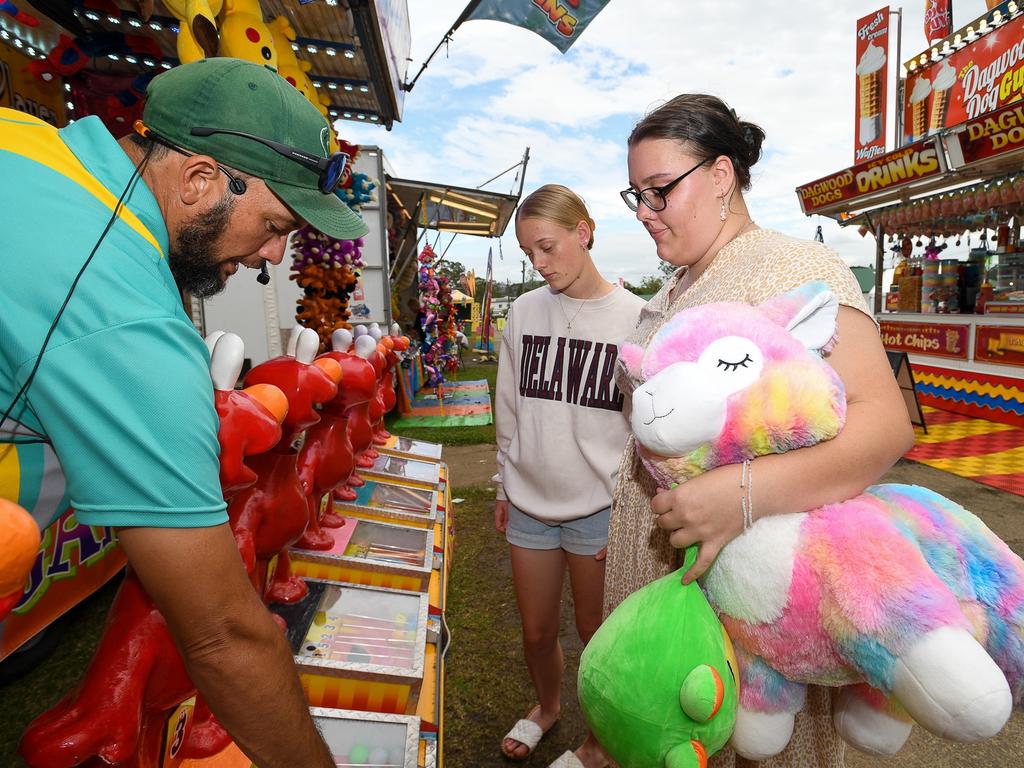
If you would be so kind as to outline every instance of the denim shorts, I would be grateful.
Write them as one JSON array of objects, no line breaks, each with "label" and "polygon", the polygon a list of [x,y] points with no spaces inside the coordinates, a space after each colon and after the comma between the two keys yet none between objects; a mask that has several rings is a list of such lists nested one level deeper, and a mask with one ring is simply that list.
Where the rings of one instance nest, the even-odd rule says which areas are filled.
[{"label": "denim shorts", "polygon": [[594,555],[607,545],[610,513],[610,506],[585,517],[554,524],[548,524],[529,515],[509,503],[508,522],[506,530],[506,539],[510,544],[527,549],[544,550],[563,549],[570,554],[586,556]]}]

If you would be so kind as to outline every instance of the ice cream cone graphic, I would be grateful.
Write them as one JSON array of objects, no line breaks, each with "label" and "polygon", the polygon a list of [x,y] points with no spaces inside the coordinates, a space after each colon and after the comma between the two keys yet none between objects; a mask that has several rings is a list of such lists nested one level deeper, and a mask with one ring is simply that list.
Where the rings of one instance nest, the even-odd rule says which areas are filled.
[{"label": "ice cream cone graphic", "polygon": [[909,101],[911,108],[911,120],[909,126],[909,141],[915,141],[924,137],[928,129],[929,115],[929,106],[928,97],[932,90],[931,82],[928,78],[921,76],[914,84]]},{"label": "ice cream cone graphic", "polygon": [[939,65],[938,71],[931,83],[932,96],[928,128],[928,134],[937,132],[945,127],[946,118],[951,90],[956,81],[956,71],[947,60]]},{"label": "ice cream cone graphic", "polygon": [[881,133],[882,89],[883,68],[886,60],[885,51],[879,46],[869,43],[857,65],[859,110],[860,118],[858,129],[858,145],[863,146],[876,141]]}]

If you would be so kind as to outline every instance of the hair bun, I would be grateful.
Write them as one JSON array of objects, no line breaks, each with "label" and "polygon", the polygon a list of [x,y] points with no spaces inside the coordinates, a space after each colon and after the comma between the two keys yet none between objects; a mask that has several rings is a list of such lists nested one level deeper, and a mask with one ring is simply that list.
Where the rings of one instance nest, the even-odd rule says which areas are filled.
[{"label": "hair bun", "polygon": [[743,137],[748,149],[747,160],[748,167],[757,163],[760,158],[765,137],[765,132],[758,125],[744,121],[739,122]]}]

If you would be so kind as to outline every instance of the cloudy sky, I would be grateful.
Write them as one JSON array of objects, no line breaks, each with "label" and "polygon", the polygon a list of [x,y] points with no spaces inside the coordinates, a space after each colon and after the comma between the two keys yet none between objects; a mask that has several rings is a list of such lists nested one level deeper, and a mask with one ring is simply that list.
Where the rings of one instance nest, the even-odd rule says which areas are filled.
[{"label": "cloudy sky", "polygon": [[[658,268],[653,243],[617,194],[627,186],[625,139],[636,120],[653,107],[681,92],[708,92],[722,97],[742,118],[761,124],[767,134],[762,161],[755,167],[748,205],[757,224],[809,239],[821,223],[826,243],[852,265],[874,263],[874,242],[827,219],[802,215],[794,187],[853,164],[855,21],[881,7],[877,0],[846,0],[828,3],[786,0],[612,0],[566,55],[528,31],[495,21],[471,21],[460,27],[406,96],[403,120],[391,130],[340,120],[339,133],[349,141],[380,146],[398,177],[475,187],[519,161],[527,145],[531,149],[524,194],[547,182],[563,183],[584,196],[597,223],[594,258],[605,277],[637,282]],[[410,77],[414,75],[465,6],[464,0],[409,0],[412,40]],[[494,246],[496,278],[519,281],[523,256],[510,225],[500,243],[504,259],[499,261],[497,241],[459,235],[447,255],[483,275],[488,248]],[[903,10],[902,61],[924,49],[923,0],[911,0]],[[984,0],[957,0],[953,26],[963,25],[985,10]],[[513,189],[511,173],[486,188],[503,194]],[[442,234],[437,250],[447,247],[451,235]]]}]

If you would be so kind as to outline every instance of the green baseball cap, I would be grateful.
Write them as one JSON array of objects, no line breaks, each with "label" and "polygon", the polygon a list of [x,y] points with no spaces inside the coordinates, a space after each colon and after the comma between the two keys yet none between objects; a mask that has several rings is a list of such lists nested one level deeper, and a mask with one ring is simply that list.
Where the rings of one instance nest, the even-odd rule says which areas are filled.
[{"label": "green baseball cap", "polygon": [[317,160],[329,156],[330,126],[318,110],[294,87],[269,66],[227,57],[214,57],[176,66],[153,79],[149,84],[142,119],[145,126],[160,137],[189,151],[209,155],[222,163],[263,180],[271,190],[308,223],[325,234],[338,239],[353,239],[366,235],[369,227],[336,194],[320,192],[319,172],[250,138],[222,133],[195,136],[192,129],[201,128],[238,132],[285,145]]}]

